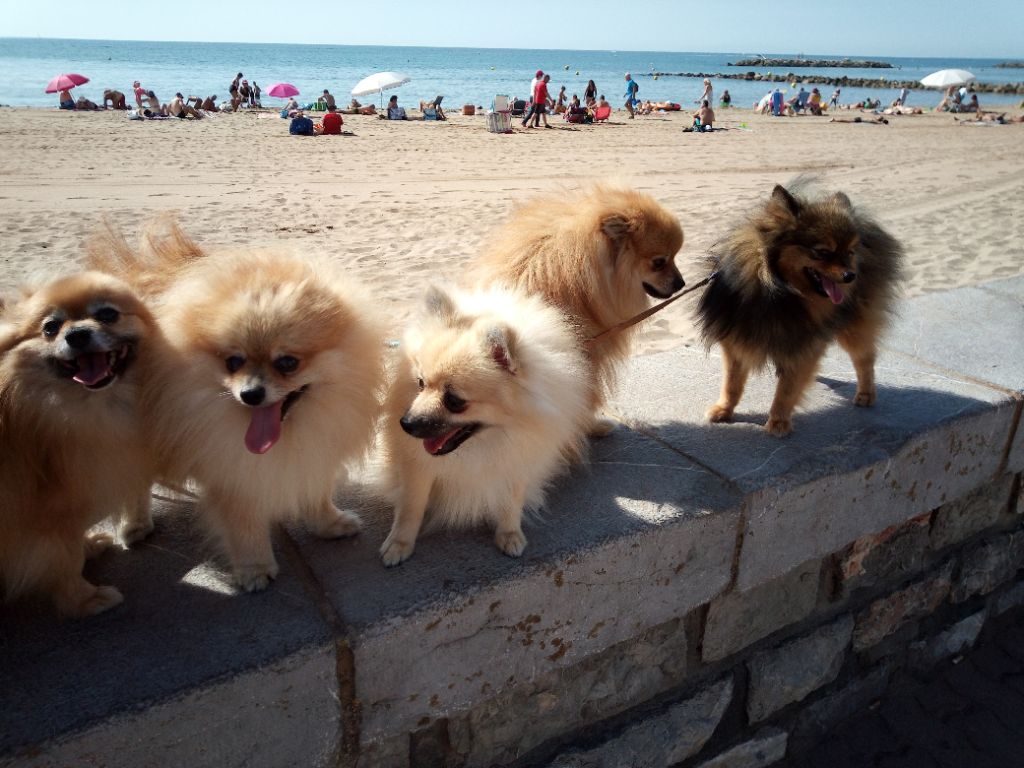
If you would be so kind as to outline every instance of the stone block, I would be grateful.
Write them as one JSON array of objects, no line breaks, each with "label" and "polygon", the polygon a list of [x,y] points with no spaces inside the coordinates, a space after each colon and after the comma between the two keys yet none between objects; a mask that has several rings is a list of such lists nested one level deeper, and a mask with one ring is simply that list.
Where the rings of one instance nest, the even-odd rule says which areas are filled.
[{"label": "stone block", "polygon": [[924,569],[928,559],[930,542],[929,533],[931,514],[925,513],[900,524],[888,528],[878,533],[859,538],[839,554],[839,570],[843,592],[847,594],[859,588],[874,585],[887,580],[898,581],[919,573]]},{"label": "stone block", "polygon": [[[115,716],[91,727],[22,754],[13,764],[23,768],[55,768],[60,765],[81,768],[160,768],[171,765],[193,768],[278,768],[285,765],[330,766],[337,764],[335,752],[340,742],[333,648],[299,653],[259,669],[239,674],[224,682],[202,686],[152,706],[142,712]],[[195,662],[202,654],[196,650],[191,658]]]},{"label": "stone block", "polygon": [[783,644],[777,648],[755,654],[747,663],[749,678],[747,709],[749,722],[755,723],[765,719],[789,704],[803,700],[807,695],[836,679],[842,666],[851,639],[854,622],[852,616],[844,616],[837,621],[820,628],[809,634]]},{"label": "stone block", "polygon": [[358,764],[360,768],[410,768],[410,737],[406,734],[397,737],[370,742],[365,742],[361,745]]},{"label": "stone block", "polygon": [[[945,371],[953,371],[991,384],[1005,391],[1024,394],[1024,335],[1011,331],[1024,327],[1024,285],[1019,277],[951,291],[920,296],[903,303],[904,307],[885,343],[887,347],[928,362]],[[1024,432],[1018,428],[1008,455],[1007,471],[1020,472],[1024,467]]]},{"label": "stone block", "polygon": [[791,755],[800,755],[808,751],[838,723],[866,710],[868,706],[884,694],[888,686],[894,667],[891,663],[886,662],[870,670],[861,677],[852,679],[840,689],[810,704],[798,712],[790,733],[789,750]]},{"label": "stone block", "polygon": [[731,678],[725,678],[703,689],[696,695],[626,727],[623,731],[593,749],[563,754],[550,763],[550,768],[624,768],[628,766],[666,768],[697,754],[712,735],[721,720],[732,697],[733,683]]},{"label": "stone block", "polygon": [[[721,375],[718,354],[686,349],[632,359],[613,407],[625,422],[649,433],[718,473],[746,494],[746,513],[737,577],[739,588],[747,589],[783,573],[808,560],[833,553],[853,541],[932,510],[989,480],[1000,467],[1018,404],[1011,394],[949,373],[901,355],[881,355],[877,367],[878,401],[871,409],[852,406],[855,380],[849,358],[836,350],[827,355],[795,418],[795,433],[780,440],[762,430],[776,380],[766,375],[752,377],[733,424],[708,424],[703,413],[717,397]],[[681,399],[678,389],[661,385],[666,381],[685,381],[687,396]],[[644,391],[642,399],[626,393]]]},{"label": "stone block", "polygon": [[1009,506],[1011,493],[1014,483],[1014,476],[1004,473],[987,483],[972,491],[962,498],[942,505],[936,512],[931,532],[931,545],[937,550],[956,544],[996,524]]},{"label": "stone block", "polygon": [[[82,621],[59,621],[48,606],[32,601],[2,607],[0,636],[0,755],[23,753],[62,756],[63,764],[87,765],[86,757],[110,767],[149,765],[159,756],[165,764],[212,765],[272,764],[275,756],[285,763],[277,744],[283,724],[301,716],[305,720],[290,725],[304,742],[286,740],[300,761],[310,761],[336,739],[338,713],[331,634],[299,574],[278,546],[279,576],[268,590],[257,594],[241,593],[231,585],[229,573],[212,551],[191,504],[156,501],[153,536],[128,551],[114,547],[86,566],[86,575],[95,583],[116,585],[126,597],[123,606]],[[71,733],[78,734],[51,750],[47,743]],[[209,736],[223,726],[230,732],[220,737]],[[118,731],[115,722],[133,723]]]},{"label": "stone block", "polygon": [[802,619],[812,612],[816,603],[820,577],[820,561],[814,560],[803,565],[778,578],[744,592],[732,591],[713,600],[708,611],[702,650],[703,661],[710,662],[724,658],[786,626]]},{"label": "stone block", "polygon": [[960,573],[953,588],[951,598],[954,603],[962,602],[973,596],[988,594],[1000,585],[1012,579],[1022,564],[1024,557],[1024,531],[1011,534],[1006,534],[987,540],[965,554],[962,559]]},{"label": "stone block", "polygon": [[682,620],[673,620],[593,656],[574,666],[543,672],[529,682],[500,694],[473,708],[465,718],[467,725],[451,735],[452,749],[466,757],[466,766],[482,766],[510,762],[536,746],[571,729],[581,728],[637,705],[682,682],[686,674],[687,642]]},{"label": "stone block", "polygon": [[524,527],[529,543],[523,558],[507,558],[495,548],[490,530],[428,532],[420,539],[413,557],[398,568],[384,569],[377,551],[390,526],[390,509],[370,510],[363,534],[350,541],[329,543],[300,535],[300,548],[334,607],[345,618],[352,639],[364,738],[373,741],[418,729],[424,719],[456,718],[507,692],[522,688],[560,668],[570,667],[711,601],[730,581],[739,515],[739,498],[712,473],[646,437],[622,428],[592,445],[592,466],[577,469],[555,486],[544,509]]},{"label": "stone block", "polygon": [[959,621],[935,636],[915,643],[910,646],[910,665],[919,670],[927,670],[942,660],[963,652],[973,646],[979,635],[986,619],[986,611],[981,611]]},{"label": "stone block", "polygon": [[1015,583],[997,597],[992,608],[994,616],[999,616],[1008,611],[1024,605],[1024,581]]},{"label": "stone block", "polygon": [[699,764],[698,768],[760,768],[774,764],[785,756],[789,734],[779,729],[768,728],[760,731],[750,740],[736,746],[707,761]]},{"label": "stone block", "polygon": [[853,638],[854,651],[861,651],[877,643],[894,632],[907,621],[930,614],[949,596],[952,580],[953,564],[950,562],[943,566],[937,574],[906,587],[874,602],[857,615]]}]

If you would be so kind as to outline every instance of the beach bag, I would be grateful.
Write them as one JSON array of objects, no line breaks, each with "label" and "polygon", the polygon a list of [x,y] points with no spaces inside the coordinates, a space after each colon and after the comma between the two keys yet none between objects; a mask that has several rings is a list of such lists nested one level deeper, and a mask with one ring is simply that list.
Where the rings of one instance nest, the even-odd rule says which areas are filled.
[{"label": "beach bag", "polygon": [[126,117],[130,120],[144,120],[144,116],[141,111],[141,110],[129,110]]},{"label": "beach bag", "polygon": [[511,115],[507,112],[487,112],[486,119],[487,130],[492,133],[511,133]]}]

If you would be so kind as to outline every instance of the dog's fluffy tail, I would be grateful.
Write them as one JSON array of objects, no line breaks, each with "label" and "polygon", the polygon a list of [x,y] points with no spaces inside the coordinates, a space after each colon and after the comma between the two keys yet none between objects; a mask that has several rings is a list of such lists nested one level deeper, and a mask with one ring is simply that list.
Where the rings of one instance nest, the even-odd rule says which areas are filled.
[{"label": "dog's fluffy tail", "polygon": [[87,248],[87,265],[91,268],[117,276],[132,285],[144,295],[150,296],[161,293],[174,279],[176,274],[191,262],[206,255],[199,245],[185,234],[172,217],[161,217],[150,223],[143,233],[139,247],[133,248],[122,233],[107,220],[104,224],[104,228],[90,239]]}]

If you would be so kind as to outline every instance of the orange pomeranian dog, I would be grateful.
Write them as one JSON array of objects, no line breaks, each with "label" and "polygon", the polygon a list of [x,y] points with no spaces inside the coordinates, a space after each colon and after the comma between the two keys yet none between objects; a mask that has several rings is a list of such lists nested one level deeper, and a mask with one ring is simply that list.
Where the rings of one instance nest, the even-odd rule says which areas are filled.
[{"label": "orange pomeranian dog", "polygon": [[813,378],[827,346],[835,339],[850,355],[857,375],[856,406],[872,406],[876,398],[874,367],[878,337],[886,325],[900,272],[903,250],[898,242],[869,217],[856,209],[842,192],[814,199],[777,185],[768,201],[728,237],[710,261],[710,268],[719,272],[702,297],[697,317],[706,344],[719,343],[722,348],[724,378],[720,400],[707,411],[711,422],[729,421],[740,399],[749,373],[772,363],[778,374],[778,384],[765,429],[781,437],[792,431],[792,413]]},{"label": "orange pomeranian dog", "polygon": [[[685,285],[674,260],[683,243],[683,231],[677,218],[649,196],[630,189],[597,185],[583,190],[538,196],[516,210],[490,246],[480,265],[479,279],[486,284],[499,283],[539,294],[568,315],[577,325],[582,342],[646,310],[650,298],[666,299]],[[599,409],[614,381],[616,370],[629,354],[632,328],[605,337],[586,348],[594,370],[592,406]],[[599,423],[594,426],[596,432],[606,431],[608,426]]]},{"label": "orange pomeranian dog", "polygon": [[121,274],[151,299],[173,355],[161,362],[146,398],[162,477],[176,486],[190,479],[200,487],[203,511],[228,553],[236,583],[247,591],[263,589],[278,572],[270,537],[273,522],[299,516],[316,535],[328,538],[354,534],[361,524],[353,513],[336,508],[331,497],[343,463],[361,458],[371,442],[383,385],[382,339],[371,301],[360,289],[328,267],[290,256],[244,252],[205,253],[173,225],[163,237],[149,237],[148,247],[136,252],[112,232],[92,247],[93,262]]},{"label": "orange pomeranian dog", "polygon": [[151,314],[126,284],[107,275],[87,272],[60,278],[25,294],[0,315],[0,586],[8,599],[30,591],[49,593],[61,614],[77,618],[98,613],[123,602],[115,587],[91,585],[82,575],[84,560],[110,545],[111,537],[101,534],[86,535],[90,527],[109,516],[128,516],[121,533],[130,541],[150,531],[149,495],[152,476],[141,429],[140,406],[141,384],[161,343]]}]

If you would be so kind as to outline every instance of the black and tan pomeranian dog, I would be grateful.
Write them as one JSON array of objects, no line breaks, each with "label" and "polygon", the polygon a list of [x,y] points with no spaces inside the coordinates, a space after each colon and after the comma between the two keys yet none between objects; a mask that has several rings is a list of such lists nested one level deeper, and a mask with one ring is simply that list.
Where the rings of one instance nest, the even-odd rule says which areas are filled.
[{"label": "black and tan pomeranian dog", "polygon": [[827,346],[835,339],[850,355],[858,378],[854,404],[869,407],[876,399],[874,369],[878,337],[887,324],[899,276],[903,252],[900,243],[873,220],[855,208],[843,192],[815,197],[776,185],[768,201],[712,251],[710,268],[719,272],[703,295],[696,313],[705,344],[720,343],[722,350],[724,377],[720,398],[707,412],[710,422],[730,421],[742,395],[749,373],[772,363],[777,371],[778,383],[765,428],[772,434],[780,437],[792,432],[792,413],[813,378]]}]

